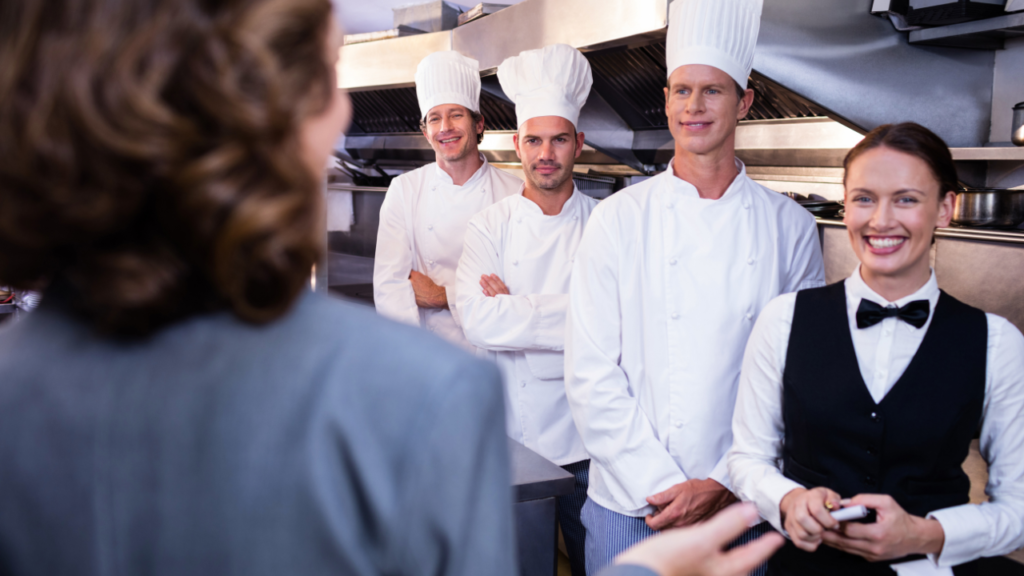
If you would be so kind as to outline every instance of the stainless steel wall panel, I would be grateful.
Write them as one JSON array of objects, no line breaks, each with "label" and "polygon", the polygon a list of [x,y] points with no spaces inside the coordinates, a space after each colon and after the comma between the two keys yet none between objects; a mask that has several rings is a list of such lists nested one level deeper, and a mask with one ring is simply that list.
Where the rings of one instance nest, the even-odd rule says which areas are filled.
[{"label": "stainless steel wall panel", "polygon": [[351,90],[367,90],[379,88],[390,88],[414,86],[415,69],[423,58],[434,52],[452,49],[452,31],[434,32],[373,42],[345,45],[340,49],[337,69],[338,87]]},{"label": "stainless steel wall panel", "polygon": [[953,296],[975,307],[1005,317],[1024,332],[1024,245],[974,241],[962,239],[940,238],[937,241],[936,276],[940,287]]},{"label": "stainless steel wall panel", "polygon": [[564,43],[579,49],[598,48],[630,40],[635,42],[637,36],[663,30],[667,25],[667,0],[526,0],[489,16],[456,28],[453,32],[453,49],[479,60],[482,70],[497,67],[503,60],[524,50],[540,48],[555,43]]},{"label": "stainless steel wall panel", "polygon": [[760,33],[754,61],[755,70],[867,130],[890,122],[915,121],[929,127],[945,139],[948,145],[962,147],[979,146],[987,141],[990,122],[994,61],[993,52],[912,46],[905,35],[895,31],[888,19],[870,15],[871,0],[765,0]]}]

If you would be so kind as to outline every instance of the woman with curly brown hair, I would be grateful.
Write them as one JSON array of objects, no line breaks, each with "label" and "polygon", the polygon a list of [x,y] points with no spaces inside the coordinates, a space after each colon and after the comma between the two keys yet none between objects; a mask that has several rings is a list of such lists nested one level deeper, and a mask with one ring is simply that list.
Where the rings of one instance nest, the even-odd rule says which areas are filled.
[{"label": "woman with curly brown hair", "polygon": [[334,69],[340,37],[329,0],[3,0],[0,11],[0,285],[46,289],[41,307],[0,334],[0,574],[435,574],[512,574],[515,564],[501,393],[497,370],[420,331],[381,320],[373,312],[315,295],[306,288],[324,236],[320,189],[323,167],[348,115],[347,97],[336,91]]}]

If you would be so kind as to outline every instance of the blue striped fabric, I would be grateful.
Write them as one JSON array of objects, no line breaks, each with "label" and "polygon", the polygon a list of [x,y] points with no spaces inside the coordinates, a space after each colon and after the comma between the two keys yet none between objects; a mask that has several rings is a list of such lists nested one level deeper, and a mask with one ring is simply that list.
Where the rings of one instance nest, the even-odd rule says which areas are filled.
[{"label": "blue striped fabric", "polygon": [[575,479],[574,489],[571,493],[556,499],[558,521],[562,531],[571,566],[572,576],[586,576],[585,551],[586,532],[581,521],[581,511],[587,499],[586,495],[589,483],[589,467],[590,459],[562,466],[564,470],[574,475]]},{"label": "blue striped fabric", "polygon": [[[588,575],[595,575],[603,568],[611,564],[615,557],[628,548],[657,533],[648,526],[643,517],[633,517],[620,514],[607,509],[587,499],[583,507],[581,519],[586,531],[585,557],[586,561],[586,571]],[[768,522],[763,522],[748,530],[729,546],[729,548],[750,542],[772,530]],[[763,565],[752,571],[751,576],[765,576],[768,565]]]}]

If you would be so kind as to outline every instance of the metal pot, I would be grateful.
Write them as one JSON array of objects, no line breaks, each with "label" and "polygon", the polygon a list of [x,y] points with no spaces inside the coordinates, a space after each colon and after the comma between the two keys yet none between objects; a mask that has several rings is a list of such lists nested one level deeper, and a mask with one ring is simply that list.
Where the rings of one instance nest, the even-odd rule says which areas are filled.
[{"label": "metal pot", "polygon": [[975,188],[957,193],[952,220],[955,224],[967,226],[1000,227],[1012,228],[1020,225],[1024,220],[1024,190],[1018,190]]},{"label": "metal pot", "polygon": [[1012,125],[1012,130],[1011,141],[1017,146],[1024,146],[1024,102],[1016,104],[1013,110]]}]

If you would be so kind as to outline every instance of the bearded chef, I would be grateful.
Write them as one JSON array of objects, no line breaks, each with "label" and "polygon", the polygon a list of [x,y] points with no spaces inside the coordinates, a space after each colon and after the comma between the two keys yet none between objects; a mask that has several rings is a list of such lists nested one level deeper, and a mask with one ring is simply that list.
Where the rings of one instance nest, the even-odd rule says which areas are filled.
[{"label": "bearded chef", "polygon": [[478,62],[453,51],[431,53],[419,63],[415,77],[417,96],[421,113],[421,130],[435,153],[435,162],[397,177],[392,181],[381,207],[374,268],[374,299],[378,313],[393,319],[427,329],[472,351],[460,325],[456,294],[455,273],[462,250],[464,233],[469,219],[482,209],[505,197],[519,193],[523,181],[490,165],[478,149],[484,130],[484,118],[479,110],[480,82]]},{"label": "bearded chef", "polygon": [[749,111],[755,93],[746,88],[759,27],[761,0],[677,0],[671,4],[667,48],[667,81],[665,108],[676,152],[666,172],[617,193],[595,208],[576,255],[571,281],[566,346],[566,391],[573,415],[591,461],[589,491],[581,517],[586,528],[588,572],[595,572],[626,547],[660,530],[695,523],[734,501],[725,458],[731,443],[731,423],[744,347],[759,312],[776,295],[824,284],[823,264],[814,218],[791,200],[752,181],[734,153],[737,124]]},{"label": "bearded chef", "polygon": [[504,376],[508,436],[573,473],[576,479],[574,493],[558,498],[557,511],[574,576],[584,576],[584,533],[579,514],[586,496],[589,461],[565,398],[563,350],[571,264],[585,226],[597,201],[576,189],[572,179],[574,160],[581,154],[585,134],[577,130],[578,117],[591,89],[592,77],[588,61],[578,50],[563,44],[524,52],[501,63],[497,77],[506,95],[515,102],[518,130],[513,139],[526,179],[521,194],[505,198],[477,214],[470,221],[457,276],[457,304],[467,339],[481,351],[477,353],[496,361]]}]

